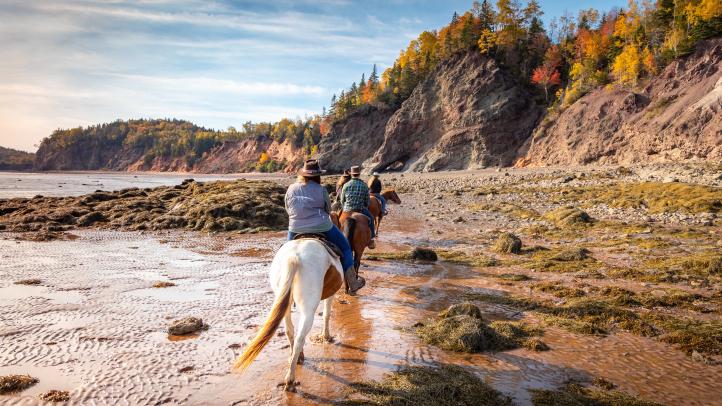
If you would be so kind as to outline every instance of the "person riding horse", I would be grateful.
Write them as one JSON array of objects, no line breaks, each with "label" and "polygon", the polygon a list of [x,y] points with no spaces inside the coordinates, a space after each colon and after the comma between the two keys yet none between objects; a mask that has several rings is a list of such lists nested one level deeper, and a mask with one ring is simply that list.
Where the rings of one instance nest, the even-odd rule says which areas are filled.
[{"label": "person riding horse", "polygon": [[370,192],[368,186],[360,179],[361,171],[360,166],[352,166],[349,171],[351,178],[343,187],[340,196],[340,201],[343,212],[356,212],[361,213],[368,217],[371,236],[368,246],[371,250],[375,248],[375,237],[374,220],[368,208],[370,201]]},{"label": "person riding horse", "polygon": [[376,197],[381,203],[381,210],[384,216],[388,215],[386,208],[386,204],[387,204],[386,200],[382,195],[382,183],[380,179],[380,174],[377,172],[373,172],[372,176],[368,182],[368,186],[372,195]]},{"label": "person riding horse", "polygon": [[292,240],[299,234],[309,233],[322,235],[341,250],[343,255],[341,259],[345,279],[351,293],[358,291],[365,285],[365,280],[357,275],[354,266],[353,254],[349,242],[343,234],[333,223],[329,215],[331,207],[330,200],[327,190],[321,184],[320,177],[325,171],[321,169],[317,160],[313,159],[305,161],[303,168],[299,169],[297,182],[288,187],[285,197],[285,205],[289,218],[288,241]]}]

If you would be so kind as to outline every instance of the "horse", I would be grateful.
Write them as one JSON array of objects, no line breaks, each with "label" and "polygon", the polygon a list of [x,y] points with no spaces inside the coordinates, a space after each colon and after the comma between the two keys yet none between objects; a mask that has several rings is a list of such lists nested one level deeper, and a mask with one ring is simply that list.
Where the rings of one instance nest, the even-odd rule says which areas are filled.
[{"label": "horse", "polygon": [[[303,347],[306,337],[312,327],[315,313],[319,303],[323,300],[323,329],[321,337],[324,342],[332,342],[329,324],[333,297],[343,284],[343,270],[339,258],[330,254],[326,247],[320,241],[313,239],[300,239],[287,242],[278,250],[271,264],[269,276],[271,286],[275,296],[275,300],[263,326],[235,363],[234,367],[243,372],[255,359],[272,338],[283,319],[285,320],[286,332],[291,348],[291,355],[288,362],[289,367],[283,383],[286,391],[295,392],[296,365],[304,363]],[[295,302],[299,313],[299,330],[296,335],[290,310]]]},{"label": "horse", "polygon": [[[357,277],[360,266],[362,256],[371,239],[371,232],[369,222],[369,218],[364,214],[356,212],[335,212],[331,214],[331,218],[335,225],[340,228],[348,240],[354,255],[354,267]],[[348,286],[345,286],[347,294],[349,293]]]},{"label": "horse", "polygon": [[[381,221],[384,215],[381,209],[382,206],[380,200],[372,194],[370,197],[369,210],[371,214],[374,219],[375,223],[376,234],[378,235]],[[387,203],[401,204],[401,201],[394,189],[388,189],[383,191],[381,195],[387,200]]]}]

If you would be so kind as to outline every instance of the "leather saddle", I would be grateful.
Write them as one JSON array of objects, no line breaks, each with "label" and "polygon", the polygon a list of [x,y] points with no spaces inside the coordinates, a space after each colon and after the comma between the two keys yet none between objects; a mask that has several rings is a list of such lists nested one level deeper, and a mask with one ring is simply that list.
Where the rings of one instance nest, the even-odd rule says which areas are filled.
[{"label": "leather saddle", "polygon": [[313,239],[317,240],[323,244],[329,252],[331,254],[341,259],[342,255],[340,248],[327,239],[323,234],[309,233],[302,233],[298,234],[294,237],[294,240],[305,239]]}]

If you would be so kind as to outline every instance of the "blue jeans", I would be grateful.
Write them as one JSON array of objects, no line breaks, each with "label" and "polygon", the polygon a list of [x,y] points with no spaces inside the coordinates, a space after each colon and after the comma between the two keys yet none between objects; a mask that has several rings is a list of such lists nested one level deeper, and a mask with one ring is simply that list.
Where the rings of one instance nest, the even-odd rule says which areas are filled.
[{"label": "blue jeans", "polygon": [[360,211],[360,212],[368,217],[370,221],[369,226],[370,226],[371,236],[372,239],[375,238],[375,221],[368,208],[364,208],[364,209]]},{"label": "blue jeans", "polygon": [[[340,230],[335,225],[328,231],[320,234],[324,235],[327,239],[338,247],[343,253],[341,260],[344,271],[354,266],[353,254],[349,242]],[[288,240],[291,241],[298,234],[290,231],[288,233]]]},{"label": "blue jeans", "polygon": [[386,205],[387,203],[385,198],[379,193],[373,193],[373,194],[381,203],[381,209],[382,213],[385,213],[386,211]]}]

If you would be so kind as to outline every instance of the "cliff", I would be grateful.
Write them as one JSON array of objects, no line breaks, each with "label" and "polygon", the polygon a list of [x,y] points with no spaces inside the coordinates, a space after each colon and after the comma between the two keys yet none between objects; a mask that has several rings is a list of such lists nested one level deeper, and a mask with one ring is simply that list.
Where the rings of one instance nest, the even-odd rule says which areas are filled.
[{"label": "cliff", "polygon": [[722,162],[722,38],[699,42],[694,54],[675,60],[639,91],[597,89],[578,100],[556,117],[549,117],[536,131],[522,151],[522,163],[536,166],[580,164],[620,164],[689,161]]},{"label": "cliff", "polygon": [[397,169],[417,171],[457,170],[511,164],[516,156],[517,150],[531,134],[544,111],[534,100],[534,96],[492,59],[486,57],[475,51],[469,51],[455,56],[439,65],[428,79],[418,85],[410,96],[388,121],[385,128],[383,144],[365,165],[376,170]]}]

